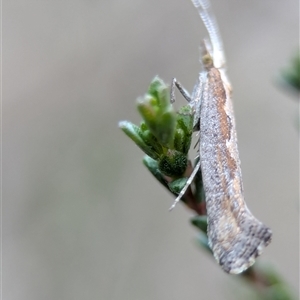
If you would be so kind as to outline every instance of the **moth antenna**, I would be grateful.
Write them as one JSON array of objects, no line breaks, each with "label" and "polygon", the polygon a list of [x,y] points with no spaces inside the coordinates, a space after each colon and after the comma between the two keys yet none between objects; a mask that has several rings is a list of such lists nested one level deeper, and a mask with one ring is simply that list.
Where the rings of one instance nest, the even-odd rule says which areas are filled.
[{"label": "moth antenna", "polygon": [[225,67],[225,57],[224,53],[222,40],[219,32],[219,28],[216,20],[211,8],[210,2],[207,0],[192,0],[192,1],[194,5],[197,9],[200,16],[208,32],[210,40],[212,45],[214,65],[216,68],[220,68]]}]

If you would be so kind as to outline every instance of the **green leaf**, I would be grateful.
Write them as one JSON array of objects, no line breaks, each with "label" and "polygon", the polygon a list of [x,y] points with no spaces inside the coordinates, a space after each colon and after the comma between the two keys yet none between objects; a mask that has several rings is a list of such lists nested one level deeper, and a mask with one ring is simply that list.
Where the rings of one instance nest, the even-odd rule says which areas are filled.
[{"label": "green leaf", "polygon": [[154,97],[157,101],[158,106],[160,106],[163,110],[167,109],[171,106],[170,101],[170,94],[168,90],[168,86],[164,83],[164,81],[157,76],[152,80],[152,81],[149,86],[147,94],[148,94]]},{"label": "green leaf", "polygon": [[264,298],[266,300],[296,300],[291,294],[290,290],[289,289],[285,283],[280,283],[271,286],[266,290]]},{"label": "green leaf", "polygon": [[[205,202],[205,194],[202,177],[201,169],[200,168],[195,177],[195,187],[196,187],[194,195],[197,200],[198,204],[199,203]],[[198,157],[199,158],[195,159],[194,165],[198,165],[197,164],[200,158]]]},{"label": "green leaf", "polygon": [[143,159],[143,163],[156,179],[164,186],[168,189],[168,185],[166,180],[165,179],[163,175],[160,171],[158,167],[158,162],[150,157],[149,156],[145,156]]},{"label": "green leaf", "polygon": [[190,106],[183,106],[177,114],[177,120],[175,133],[174,140],[174,148],[178,151],[182,152],[187,155],[190,148],[190,147],[192,139],[193,127],[193,115],[192,110]]},{"label": "green leaf", "polygon": [[170,190],[171,191],[175,194],[178,195],[182,189],[185,185],[188,179],[189,178],[184,177],[182,178],[176,179],[169,183],[168,186]]},{"label": "green leaf", "polygon": [[204,233],[207,234],[207,229],[208,225],[207,220],[207,216],[196,216],[194,217],[190,220],[193,225],[199,229]]},{"label": "green leaf", "polygon": [[283,78],[290,86],[294,88],[298,91],[300,91],[300,53],[298,50],[298,52],[293,58],[289,67],[284,69],[281,73]]},{"label": "green leaf", "polygon": [[139,127],[128,121],[120,121],[119,124],[119,126],[126,135],[133,140],[138,147],[148,155],[154,159],[158,159],[159,157],[158,153],[154,151],[154,149],[153,148],[148,146],[145,142],[141,136],[141,131]]},{"label": "green leaf", "polygon": [[138,98],[137,108],[143,118],[145,123],[151,132],[157,139],[160,144],[164,146],[172,149],[174,137],[176,121],[176,114],[170,102],[170,98],[168,88],[160,78],[156,77],[151,83],[149,87],[148,92],[145,96]]},{"label": "green leaf", "polygon": [[[156,153],[159,155],[162,155],[165,151],[161,144],[159,143],[157,139],[148,128],[145,124],[142,123],[140,127],[140,131],[139,133],[141,138],[143,139],[144,143]],[[155,159],[157,159],[157,157],[155,157],[151,156]]]}]

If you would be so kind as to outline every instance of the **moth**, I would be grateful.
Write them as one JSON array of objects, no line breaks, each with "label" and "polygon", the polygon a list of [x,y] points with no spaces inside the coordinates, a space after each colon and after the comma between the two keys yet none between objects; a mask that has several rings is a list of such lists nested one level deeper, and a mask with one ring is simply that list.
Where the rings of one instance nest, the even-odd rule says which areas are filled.
[{"label": "moth", "polygon": [[185,192],[197,173],[201,169],[206,202],[208,225],[208,241],[215,258],[226,273],[239,274],[254,264],[256,258],[271,241],[272,231],[252,215],[244,200],[242,176],[238,149],[235,119],[231,97],[232,89],[226,73],[223,46],[218,27],[208,0],[192,0],[209,34],[210,42],[204,41],[202,48],[202,68],[191,96],[174,77],[171,88],[171,102],[175,101],[175,86],[194,110],[194,128],[199,131],[199,160],[186,184],[170,209],[174,208]]}]

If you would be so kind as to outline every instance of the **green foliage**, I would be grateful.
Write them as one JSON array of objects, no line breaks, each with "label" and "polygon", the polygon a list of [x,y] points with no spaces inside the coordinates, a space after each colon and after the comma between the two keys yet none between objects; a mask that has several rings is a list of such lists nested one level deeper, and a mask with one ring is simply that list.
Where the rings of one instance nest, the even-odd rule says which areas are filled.
[{"label": "green foliage", "polygon": [[207,216],[197,216],[199,215],[196,216],[191,219],[191,223],[196,227],[201,230],[204,234],[207,234],[207,225],[208,227],[207,220]]},{"label": "green foliage", "polygon": [[292,59],[289,67],[284,69],[281,73],[284,80],[289,86],[295,89],[299,92],[300,90],[300,54],[299,49],[297,53]]},{"label": "green foliage", "polygon": [[178,195],[187,182],[188,178],[184,177],[185,178],[179,178],[174,180],[170,183],[168,184],[168,188],[176,195]]},{"label": "green foliage", "polygon": [[[119,126],[128,137],[132,139],[137,146],[149,157],[144,157],[144,163],[150,171],[161,183],[165,185],[167,181],[170,182],[174,179],[182,178],[188,166],[188,153],[191,142],[193,130],[193,115],[191,107],[187,105],[181,108],[179,112],[175,112],[173,107],[170,102],[170,94],[167,86],[160,78],[155,77],[152,81],[146,94],[142,97],[138,98],[137,105],[138,110],[142,116],[143,120],[139,126],[127,121],[120,121]],[[171,185],[170,191],[175,194],[175,190]]]}]

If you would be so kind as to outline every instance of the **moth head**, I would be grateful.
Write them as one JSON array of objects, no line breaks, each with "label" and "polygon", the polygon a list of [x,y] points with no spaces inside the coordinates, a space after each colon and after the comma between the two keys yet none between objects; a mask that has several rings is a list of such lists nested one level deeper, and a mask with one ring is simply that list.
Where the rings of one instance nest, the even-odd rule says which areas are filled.
[{"label": "moth head", "polygon": [[206,40],[203,40],[202,47],[202,62],[203,66],[207,69],[209,69],[214,66],[213,62],[213,58],[211,52],[212,54],[211,49],[212,51],[210,43]]}]

